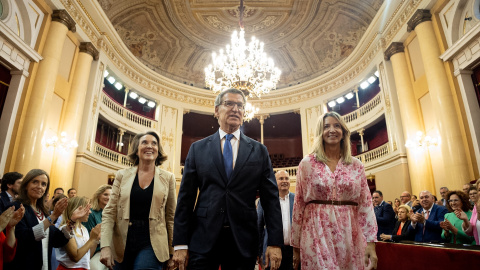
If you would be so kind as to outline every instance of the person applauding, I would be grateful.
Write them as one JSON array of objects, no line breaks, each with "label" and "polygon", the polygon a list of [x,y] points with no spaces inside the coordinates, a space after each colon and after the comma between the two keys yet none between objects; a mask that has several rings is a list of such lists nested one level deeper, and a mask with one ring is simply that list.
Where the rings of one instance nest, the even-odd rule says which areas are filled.
[{"label": "person applauding", "polygon": [[475,244],[474,238],[472,236],[468,236],[462,229],[462,223],[467,223],[468,224],[472,214],[470,210],[470,204],[469,199],[467,195],[461,191],[451,191],[447,193],[448,202],[447,209],[451,212],[445,215],[445,221],[440,223],[443,230],[442,234],[442,238],[446,240],[451,243],[462,244]]},{"label": "person applauding", "polygon": [[[19,209],[15,211],[13,206],[6,209],[0,216],[0,233],[0,270],[4,269],[3,268],[3,263],[12,261],[15,255],[16,247],[15,231],[15,227],[22,218],[25,212],[25,207],[24,209],[23,204]],[[2,232],[6,228],[6,235]]]},{"label": "person applauding", "polygon": [[410,218],[410,212],[411,208],[407,205],[402,205],[398,207],[398,220],[395,225],[391,235],[383,234],[380,235],[380,238],[385,241],[387,240],[391,240],[396,242],[404,240],[414,240],[415,236],[412,230],[408,231],[408,227],[411,223]]}]

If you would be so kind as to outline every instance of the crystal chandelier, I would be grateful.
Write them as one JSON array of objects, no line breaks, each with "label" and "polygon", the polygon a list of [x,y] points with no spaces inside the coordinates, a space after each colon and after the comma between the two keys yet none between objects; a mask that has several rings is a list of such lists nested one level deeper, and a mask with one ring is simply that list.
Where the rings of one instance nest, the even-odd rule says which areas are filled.
[{"label": "crystal chandelier", "polygon": [[429,136],[424,136],[422,132],[421,131],[417,131],[416,136],[414,140],[408,139],[406,142],[405,146],[408,148],[418,149],[422,149],[434,147],[439,145],[440,143],[440,138],[433,137]]},{"label": "crystal chandelier", "polygon": [[76,140],[70,140],[67,138],[67,134],[65,131],[61,133],[61,135],[60,139],[56,136],[46,139],[45,144],[46,147],[52,147],[56,148],[56,147],[67,150],[69,149],[78,147],[78,144]]},{"label": "crystal chandelier", "polygon": [[275,67],[272,59],[268,58],[264,50],[264,43],[252,37],[252,41],[247,45],[244,36],[243,15],[244,11],[243,0],[241,0],[239,8],[240,14],[239,18],[240,32],[234,31],[231,40],[231,44],[226,46],[226,50],[221,49],[218,55],[214,52],[212,56],[214,62],[205,68],[205,78],[206,86],[216,93],[231,88],[235,88],[244,91],[246,96],[260,98],[262,94],[266,94],[275,89],[280,77],[281,71]]},{"label": "crystal chandelier", "polygon": [[247,102],[245,106],[244,115],[244,121],[248,122],[254,118],[255,114],[257,114],[259,110],[259,108],[253,106],[251,103]]}]

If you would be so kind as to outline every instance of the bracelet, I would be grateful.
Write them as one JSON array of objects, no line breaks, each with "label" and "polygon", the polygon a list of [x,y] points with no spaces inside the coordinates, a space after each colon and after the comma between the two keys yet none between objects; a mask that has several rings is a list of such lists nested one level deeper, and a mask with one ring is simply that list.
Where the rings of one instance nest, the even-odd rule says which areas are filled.
[{"label": "bracelet", "polygon": [[52,224],[54,224],[50,216],[47,216],[46,219]]},{"label": "bracelet", "polygon": [[67,223],[70,227],[74,227],[74,226],[76,222],[72,220],[68,220]]}]

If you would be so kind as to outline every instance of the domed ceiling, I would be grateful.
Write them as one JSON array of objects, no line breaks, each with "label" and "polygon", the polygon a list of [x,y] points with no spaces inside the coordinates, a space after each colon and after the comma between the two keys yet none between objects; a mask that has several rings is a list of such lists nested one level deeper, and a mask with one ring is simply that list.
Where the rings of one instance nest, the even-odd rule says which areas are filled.
[{"label": "domed ceiling", "polygon": [[[197,0],[98,0],[103,9],[129,50],[144,64],[161,75],[185,84],[205,88],[204,69],[212,61],[211,54],[229,44],[232,32],[239,29],[239,1]],[[363,0],[359,1],[343,0],[281,0],[271,1],[261,0],[259,1],[244,1],[245,8],[244,21],[247,42],[254,36],[265,43],[265,51],[283,72],[277,88],[283,88],[313,79],[331,70],[350,55],[373,19],[384,0]]]}]

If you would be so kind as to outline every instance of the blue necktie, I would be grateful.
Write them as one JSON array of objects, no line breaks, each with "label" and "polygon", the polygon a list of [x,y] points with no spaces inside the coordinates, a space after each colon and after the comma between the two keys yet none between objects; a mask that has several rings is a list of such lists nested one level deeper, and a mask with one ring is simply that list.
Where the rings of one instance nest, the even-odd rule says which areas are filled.
[{"label": "blue necktie", "polygon": [[228,134],[224,137],[226,138],[224,145],[223,151],[223,155],[225,170],[228,180],[233,170],[233,156],[232,147],[230,141],[233,137],[233,134]]}]

